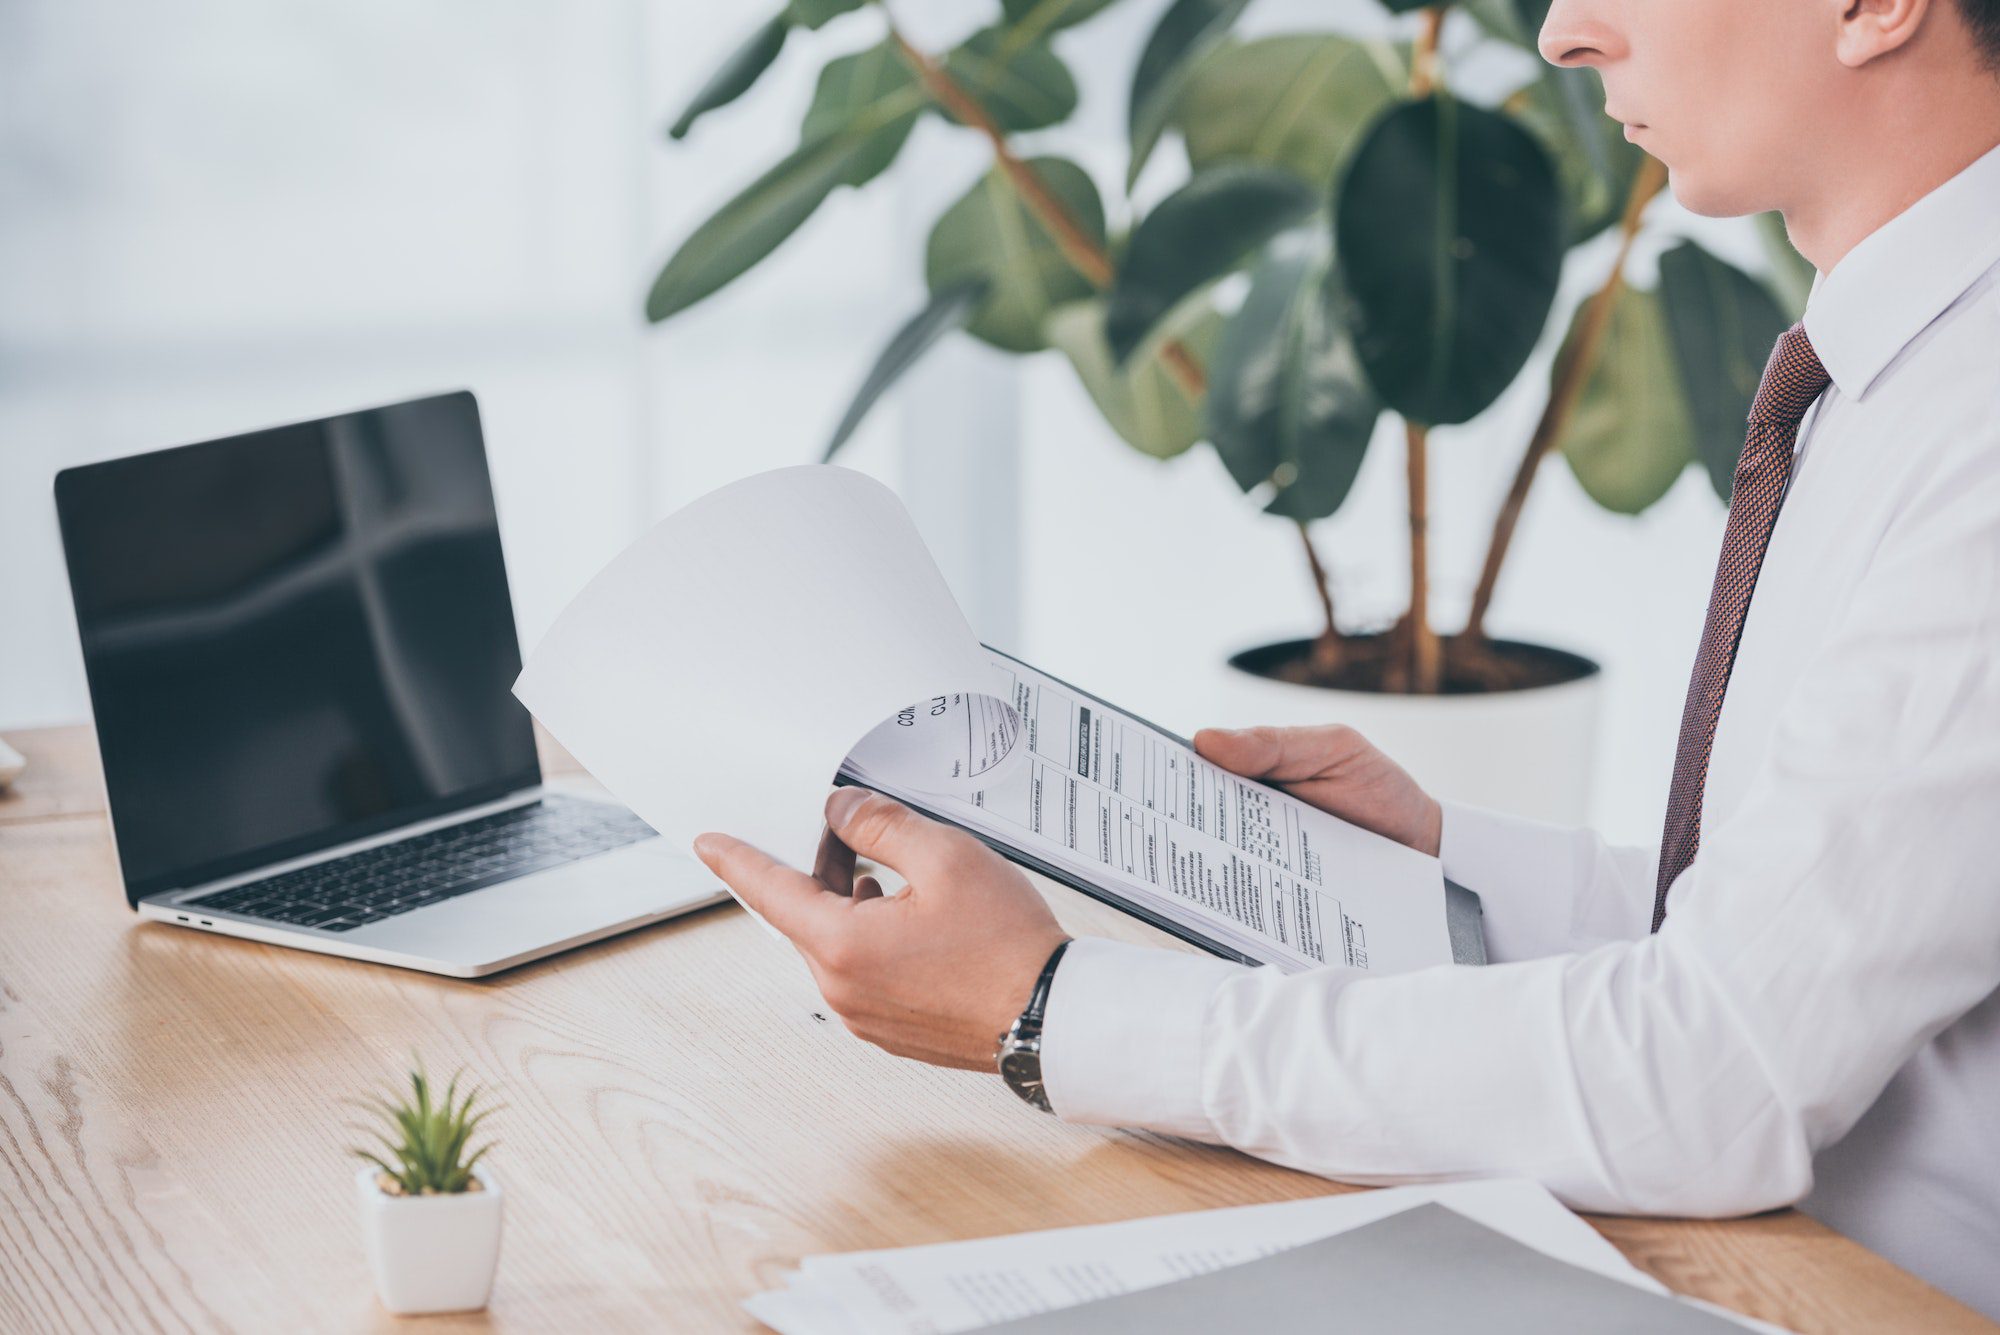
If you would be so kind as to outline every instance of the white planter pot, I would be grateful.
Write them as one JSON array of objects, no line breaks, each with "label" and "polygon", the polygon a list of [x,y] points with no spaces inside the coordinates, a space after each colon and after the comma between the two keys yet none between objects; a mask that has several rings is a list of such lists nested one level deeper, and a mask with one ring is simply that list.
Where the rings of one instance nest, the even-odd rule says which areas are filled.
[{"label": "white planter pot", "polygon": [[494,1280],[502,1234],[503,1195],[498,1182],[476,1167],[473,1172],[485,1189],[461,1194],[410,1197],[386,1195],[377,1185],[375,1168],[359,1169],[356,1182],[367,1253],[379,1300],[392,1314],[409,1315],[476,1310],[486,1306]]},{"label": "white planter pot", "polygon": [[1582,676],[1559,684],[1505,692],[1432,696],[1395,695],[1297,685],[1260,676],[1233,665],[1243,654],[1221,667],[1209,717],[1220,726],[1344,724],[1355,728],[1409,771],[1434,796],[1564,825],[1588,825],[1602,673],[1593,662],[1570,655]]}]

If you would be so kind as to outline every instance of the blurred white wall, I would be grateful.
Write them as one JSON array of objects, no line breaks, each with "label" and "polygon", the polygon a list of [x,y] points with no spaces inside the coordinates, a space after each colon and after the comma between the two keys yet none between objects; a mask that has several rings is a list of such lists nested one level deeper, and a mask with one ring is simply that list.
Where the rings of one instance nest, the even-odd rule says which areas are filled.
[{"label": "blurred white wall", "polygon": [[[794,40],[763,86],[670,147],[661,126],[762,10],[673,0],[287,0],[7,0],[0,4],[0,728],[88,715],[49,496],[53,472],[71,464],[463,385],[481,395],[523,638],[531,645],[567,596],[650,519],[724,480],[813,457],[881,342],[921,299],[920,247],[933,215],[986,167],[976,140],[934,120],[922,124],[891,177],[861,196],[844,191],[758,272],[658,331],[638,315],[653,268],[702,215],[790,147],[822,57],[873,40],[869,14]],[[941,349],[867,425],[847,458],[904,492],[982,634],[1161,721],[1193,728],[1222,653],[1261,639],[1310,631],[1313,606],[1291,526],[1259,516],[1204,448],[1161,466],[1122,447],[1054,356],[1023,363],[964,342]],[[1656,836],[1681,701],[1723,515],[1698,475],[1638,521],[1597,512],[1556,462],[1539,481],[1493,620],[1494,630],[1581,649],[1610,669],[1597,816],[1619,838]],[[1434,534],[1442,624],[1462,610],[1495,506],[1539,402],[1533,378],[1478,425],[1438,434]],[[1383,440],[1345,512],[1321,527],[1344,610],[1363,619],[1391,615],[1403,593],[1401,466],[1394,441]],[[1125,81],[1159,0],[1132,0],[1062,42],[1087,92],[1077,123],[1041,137],[1089,166],[1117,205]],[[1251,10],[1251,30],[1379,22],[1367,0],[1266,0]],[[936,46],[987,20],[990,3],[902,6],[905,27]],[[1165,153],[1141,193],[1170,186],[1177,166]]]},{"label": "blurred white wall", "polygon": [[[816,64],[800,43],[738,117],[716,117],[691,143],[669,150],[661,130],[672,109],[742,31],[734,8],[612,0],[560,7],[533,0],[301,0],[180,0],[137,6],[106,0],[9,0],[0,7],[0,727],[87,716],[49,490],[59,467],[465,385],[481,398],[523,637],[531,644],[571,592],[653,516],[737,474],[812,458],[849,387],[918,285],[906,253],[888,243],[896,213],[890,194],[837,199],[777,262],[675,327],[651,332],[639,314],[651,274],[675,238],[794,141]],[[893,411],[858,444],[854,459],[895,479]]]}]

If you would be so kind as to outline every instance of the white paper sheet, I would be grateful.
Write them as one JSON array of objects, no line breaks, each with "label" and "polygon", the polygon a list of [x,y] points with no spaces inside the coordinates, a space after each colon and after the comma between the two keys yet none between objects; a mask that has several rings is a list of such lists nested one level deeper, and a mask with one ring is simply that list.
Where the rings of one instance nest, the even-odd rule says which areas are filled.
[{"label": "white paper sheet", "polygon": [[[526,664],[515,693],[579,762],[656,830],[684,845],[707,830],[730,833],[803,870],[813,866],[826,794],[847,751],[880,724],[904,735],[883,754],[897,781],[928,791],[970,792],[1000,772],[1020,735],[1004,682],[977,641],[899,500],[883,485],[845,468],[807,465],[754,476],[711,493],[662,520],[595,577],[559,617]],[[897,729],[896,714],[915,703],[912,725]],[[939,696],[958,704],[933,715],[928,704]]]},{"label": "white paper sheet", "polygon": [[524,669],[515,691],[588,770],[660,832],[684,843],[709,830],[736,835],[801,870],[813,865],[827,789],[839,770],[971,829],[1003,847],[1242,957],[1293,971],[1331,963],[1390,972],[1451,961],[1441,870],[1435,861],[1200,760],[1182,741],[978,642],[898,499],[877,482],[842,468],[781,469],[727,486],[664,519],[600,573],[559,617]]},{"label": "white paper sheet", "polygon": [[1533,1181],[1498,1180],[1407,1187],[920,1247],[807,1257],[783,1289],[753,1296],[743,1303],[747,1311],[784,1335],[844,1335],[861,1332],[944,1335],[1203,1273],[1363,1226],[1425,1202],[1436,1202],[1559,1260],[1657,1293],[1665,1288],[1633,1266],[1598,1233]]}]

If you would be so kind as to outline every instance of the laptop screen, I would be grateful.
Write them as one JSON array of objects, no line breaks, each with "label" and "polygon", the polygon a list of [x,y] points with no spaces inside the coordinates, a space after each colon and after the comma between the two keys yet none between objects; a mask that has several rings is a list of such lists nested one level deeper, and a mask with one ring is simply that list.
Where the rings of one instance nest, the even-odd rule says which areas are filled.
[{"label": "laptop screen", "polygon": [[66,470],[55,481],[58,511],[122,871],[130,899],[212,879],[502,796],[539,780],[530,717],[509,691],[521,664],[476,403],[466,392]]}]

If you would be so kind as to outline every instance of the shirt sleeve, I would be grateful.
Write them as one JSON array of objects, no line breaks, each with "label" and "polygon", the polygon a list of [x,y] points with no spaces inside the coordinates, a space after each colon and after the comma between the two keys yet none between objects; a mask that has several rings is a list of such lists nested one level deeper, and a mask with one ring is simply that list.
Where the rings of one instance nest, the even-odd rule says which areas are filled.
[{"label": "shirt sleeve", "polygon": [[1489,960],[1500,963],[1565,953],[1612,940],[1638,938],[1650,930],[1657,850],[1610,846],[1593,831],[1570,829],[1454,803],[1444,802],[1440,853],[1445,876],[1480,895]]},{"label": "shirt sleeve", "polygon": [[[1140,1126],[1233,1146],[1273,1161],[1364,1185],[1509,1174],[1535,1178],[1580,1209],[1701,1216],[1739,1214],[1792,1203],[1812,1187],[1812,1153],[1842,1136],[1921,1045],[2000,986],[2000,822],[1993,818],[2000,778],[2000,469],[1941,468],[1892,526],[1824,649],[1805,668],[1740,803],[1708,829],[1660,934],[1483,968],[1443,967],[1389,977],[1338,967],[1293,976],[1100,942],[1074,947],[1056,975],[1044,1041],[1044,1073],[1055,1110],[1070,1119]],[[1491,883],[1504,912],[1532,885],[1495,863]],[[1600,856],[1573,844],[1569,865]]]}]

